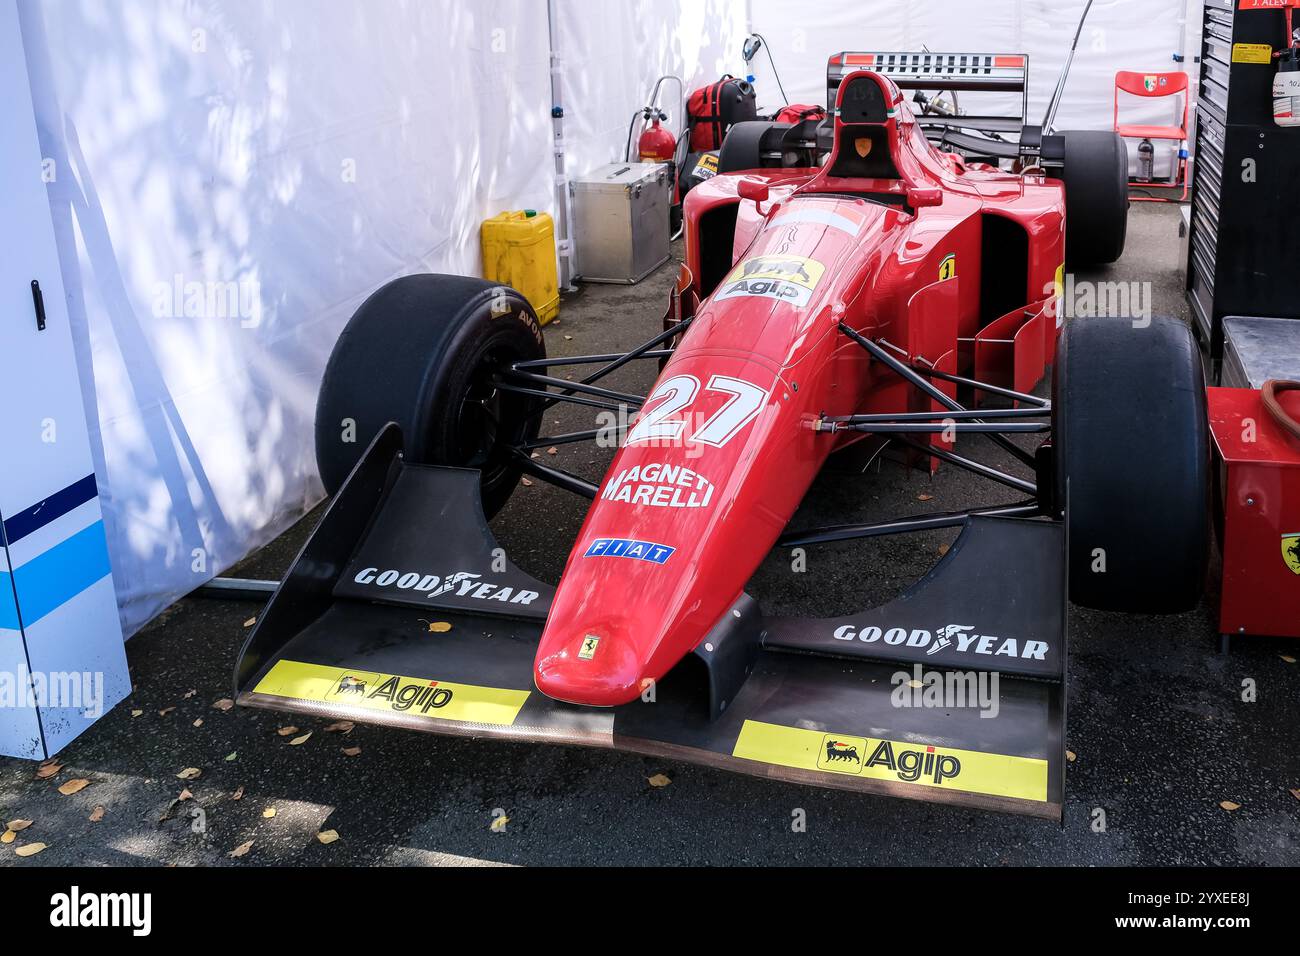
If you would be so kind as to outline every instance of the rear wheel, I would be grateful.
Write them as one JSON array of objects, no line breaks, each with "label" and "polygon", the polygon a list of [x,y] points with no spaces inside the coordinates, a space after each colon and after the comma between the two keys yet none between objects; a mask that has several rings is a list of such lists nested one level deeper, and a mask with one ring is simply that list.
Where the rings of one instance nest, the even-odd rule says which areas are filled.
[{"label": "rear wheel", "polygon": [[1066,255],[1070,265],[1101,265],[1115,262],[1122,256],[1126,241],[1129,204],[1128,185],[1128,152],[1123,139],[1116,133],[1108,131],[1070,131],[1065,134],[1065,157],[1062,178],[1066,186]]},{"label": "rear wheel", "polygon": [[1058,346],[1053,404],[1056,498],[1066,510],[1069,536],[1070,598],[1074,603],[1103,610],[1142,613],[1178,613],[1195,607],[1203,592],[1209,549],[1210,455],[1205,386],[1199,351],[1188,327],[1175,319],[1157,318],[1145,327],[1131,319],[1084,318],[1067,323]]},{"label": "rear wheel", "polygon": [[457,276],[419,275],[399,278],[375,292],[349,321],[328,362],[318,401],[315,433],[318,466],[327,491],[337,491],[368,444],[385,424],[395,421],[403,430],[407,462],[471,468],[482,471],[482,501],[488,518],[501,508],[516,487],[521,471],[510,448],[536,437],[539,424],[536,400],[497,389],[495,375],[513,363],[546,357],[540,324],[528,302],[515,291],[484,280]]}]

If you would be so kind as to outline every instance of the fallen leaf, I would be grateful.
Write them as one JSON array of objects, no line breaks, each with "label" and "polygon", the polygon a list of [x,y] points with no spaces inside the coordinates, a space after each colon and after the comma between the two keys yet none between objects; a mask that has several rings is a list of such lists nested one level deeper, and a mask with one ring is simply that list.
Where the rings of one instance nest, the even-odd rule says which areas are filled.
[{"label": "fallen leaf", "polygon": [[251,840],[240,845],[233,850],[229,852],[228,857],[234,859],[241,858],[247,855],[255,843]]},{"label": "fallen leaf", "polygon": [[1072,751],[1067,750],[1066,753],[1067,761],[1071,763],[1075,762],[1078,756]]},{"label": "fallen leaf", "polygon": [[349,748],[343,748],[342,752],[345,756],[352,757],[357,757],[362,753],[362,749],[359,747],[351,747]]},{"label": "fallen leaf", "polygon": [[539,460],[541,457],[540,453],[534,451],[530,456],[530,460]]},{"label": "fallen leaf", "polygon": [[505,832],[506,826],[510,820],[506,815],[502,815],[493,818],[490,828],[491,832],[496,833]]},{"label": "fallen leaf", "polygon": [[547,449],[547,455],[554,456],[558,455],[558,448],[554,447],[550,447],[552,448]]},{"label": "fallen leaf", "polygon": [[237,752],[232,752],[224,758],[225,762],[234,762],[237,758],[238,755]]},{"label": "fallen leaf", "polygon": [[241,801],[244,795],[245,789],[243,786],[239,786],[232,794],[232,800],[237,801]]},{"label": "fallen leaf", "polygon": [[16,833],[7,829],[0,836],[0,844],[8,845],[13,843],[16,838]]},{"label": "fallen leaf", "polygon": [[531,479],[525,477],[520,481],[524,487],[533,487],[534,483]]},{"label": "fallen leaf", "polygon": [[197,689],[190,689],[184,696],[183,694],[183,699],[187,700],[193,698],[197,693]]},{"label": "fallen leaf", "polygon": [[446,633],[452,631],[452,624],[445,622],[431,622],[428,627],[428,631],[431,633]]},{"label": "fallen leaf", "polygon": [[143,710],[136,709],[131,711],[131,716],[133,719],[138,717],[143,716],[144,712]]},{"label": "fallen leaf", "polygon": [[1294,664],[1298,661],[1295,657],[1287,655],[1280,655],[1282,661],[1288,664]]},{"label": "fallen leaf", "polygon": [[202,726],[204,722],[202,718],[199,718],[194,721],[192,725],[194,728],[198,728]]},{"label": "fallen leaf", "polygon": [[329,845],[339,840],[340,836],[336,830],[327,830],[317,834],[317,838],[320,843],[324,845]]},{"label": "fallen leaf", "polygon": [[344,720],[345,721],[339,721],[330,725],[325,728],[325,732],[330,733],[334,733],[349,734],[353,730],[355,726],[353,722]]},{"label": "fallen leaf", "polygon": [[948,544],[943,544],[938,548],[938,553],[941,557],[946,556],[950,551],[952,547]]},{"label": "fallen leaf", "polygon": [[234,707],[234,701],[230,699],[222,699],[215,702],[212,706],[213,708],[226,713]]},{"label": "fallen leaf", "polygon": [[289,746],[300,746],[306,743],[312,737],[312,732],[307,733],[295,738],[289,742]]},{"label": "fallen leaf", "polygon": [[1220,807],[1224,810],[1229,812],[1233,812],[1241,808],[1241,805],[1233,802],[1225,800],[1220,803]]},{"label": "fallen leaf", "polygon": [[85,779],[74,779],[66,782],[58,788],[58,791],[65,796],[73,795],[80,792],[90,785],[90,781]]},{"label": "fallen leaf", "polygon": [[184,802],[194,798],[192,793],[187,787],[178,795],[177,800],[179,802]]},{"label": "fallen leaf", "polygon": [[202,770],[199,768],[190,767],[192,768],[186,768],[176,775],[177,779],[188,780],[193,780],[198,778],[202,774]]},{"label": "fallen leaf", "polygon": [[917,500],[921,502],[928,502],[934,500],[934,496],[927,494],[921,494],[917,496]]},{"label": "fallen leaf", "polygon": [[648,778],[648,783],[655,788],[661,788],[669,786],[671,783],[671,779],[663,774],[657,774]]},{"label": "fallen leaf", "polygon": [[29,828],[34,822],[30,820],[16,819],[7,823],[7,830],[15,832],[21,832]]},{"label": "fallen leaf", "polygon": [[102,821],[105,815],[105,808],[101,805],[97,805],[93,810],[88,819],[90,822],[95,823]]},{"label": "fallen leaf", "polygon": [[278,729],[277,732],[278,736],[283,737],[287,737],[299,734],[300,730],[297,726],[286,726]]},{"label": "fallen leaf", "polygon": [[1291,789],[1289,792],[1298,800],[1300,800],[1300,789]]},{"label": "fallen leaf", "polygon": [[48,779],[54,776],[62,770],[62,764],[45,764],[40,767],[36,774],[37,779]]},{"label": "fallen leaf", "polygon": [[176,706],[171,706],[158,711],[159,717],[166,717],[171,713],[176,710]]},{"label": "fallen leaf", "polygon": [[275,807],[269,807],[264,810],[262,815],[264,819],[271,819],[275,817],[278,811]]},{"label": "fallen leaf", "polygon": [[257,618],[255,617],[249,619],[245,621],[243,627],[247,629],[253,627],[257,622]]},{"label": "fallen leaf", "polygon": [[44,851],[48,846],[44,843],[31,843],[16,849],[15,854],[20,857],[24,858],[33,856]]}]

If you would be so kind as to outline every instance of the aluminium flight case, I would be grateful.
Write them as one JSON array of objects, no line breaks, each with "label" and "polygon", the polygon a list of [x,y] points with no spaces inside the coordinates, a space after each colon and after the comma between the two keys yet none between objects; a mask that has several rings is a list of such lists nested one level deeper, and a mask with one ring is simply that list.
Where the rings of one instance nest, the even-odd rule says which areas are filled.
[{"label": "aluminium flight case", "polygon": [[635,285],[670,259],[669,216],[673,185],[670,165],[645,163],[617,163],[598,168],[573,183],[577,244],[578,274],[584,281]]}]

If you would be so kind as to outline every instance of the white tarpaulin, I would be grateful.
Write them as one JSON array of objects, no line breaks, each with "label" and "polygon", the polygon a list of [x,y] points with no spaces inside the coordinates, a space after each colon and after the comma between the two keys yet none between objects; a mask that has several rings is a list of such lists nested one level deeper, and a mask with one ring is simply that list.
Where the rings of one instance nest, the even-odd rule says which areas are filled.
[{"label": "white tarpaulin", "polygon": [[[567,0],[559,5],[561,33],[559,45],[564,64],[567,139],[569,143],[569,173],[576,177],[607,163],[623,160],[632,116],[646,102],[657,79],[665,74],[683,78],[687,93],[728,73],[745,76],[741,51],[746,31],[746,2],[737,0]],[[682,128],[677,85],[665,85],[662,103],[674,134]]]},{"label": "white tarpaulin", "polygon": [[[753,29],[765,36],[791,102],[826,103],[826,66],[829,56],[842,51],[917,51],[1028,54],[1030,61],[1030,122],[1041,123],[1069,50],[1086,0],[861,0],[855,3],[808,3],[797,0],[751,0]],[[1085,27],[1056,124],[1057,129],[1110,129],[1113,121],[1115,72],[1177,72],[1183,68],[1172,57],[1184,53],[1185,0],[1096,0]],[[1173,125],[1178,99],[1143,100],[1123,98],[1122,122]],[[770,108],[781,104],[766,50],[753,60],[761,104]],[[971,113],[998,112],[987,107],[1019,107],[1019,97],[997,94],[969,94],[961,105]],[[1165,172],[1173,146],[1159,146]]]},{"label": "white tarpaulin", "polygon": [[64,0],[24,3],[20,8],[65,275],[90,421],[97,428],[97,466],[123,623],[131,632],[171,602],[282,531],[321,497],[312,448],[317,384],[338,331],[365,296],[389,278],[416,271],[479,272],[479,221],[506,208],[552,206],[547,6],[534,0],[456,3],[378,1],[321,4],[312,0]]}]

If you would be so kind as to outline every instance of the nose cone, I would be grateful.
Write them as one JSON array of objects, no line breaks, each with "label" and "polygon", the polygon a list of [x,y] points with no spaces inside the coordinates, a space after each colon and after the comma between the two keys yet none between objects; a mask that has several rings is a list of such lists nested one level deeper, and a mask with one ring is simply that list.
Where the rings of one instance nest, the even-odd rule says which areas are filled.
[{"label": "nose cone", "polygon": [[587,628],[565,636],[550,634],[536,661],[535,681],[539,690],[553,699],[592,706],[613,707],[632,702],[643,693],[644,662],[622,627],[606,624],[599,627]]}]

